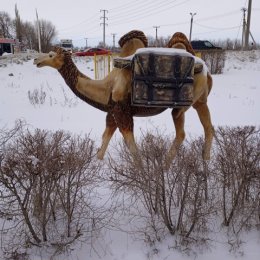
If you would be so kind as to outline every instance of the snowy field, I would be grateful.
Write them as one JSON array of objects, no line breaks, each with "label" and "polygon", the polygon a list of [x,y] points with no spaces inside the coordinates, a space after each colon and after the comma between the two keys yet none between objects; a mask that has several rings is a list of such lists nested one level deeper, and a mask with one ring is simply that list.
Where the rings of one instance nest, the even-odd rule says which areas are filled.
[{"label": "snowy field", "polygon": [[[30,60],[22,64],[10,63],[5,67],[0,67],[1,93],[0,107],[1,111],[0,126],[5,126],[12,127],[16,119],[25,119],[27,123],[35,127],[54,130],[62,129],[77,133],[90,133],[93,139],[100,141],[105,125],[105,113],[93,108],[76,97],[66,85],[63,79],[57,71],[51,68],[47,67],[40,69],[33,65],[33,61]],[[213,88],[208,100],[208,104],[211,112],[212,119],[214,126],[223,126],[227,125],[231,126],[242,125],[259,125],[260,121],[259,113],[260,109],[260,104],[258,101],[260,90],[259,86],[260,74],[260,51],[252,51],[250,52],[234,52],[228,53],[224,73],[221,75],[213,75]],[[157,127],[167,134],[174,134],[173,124],[171,117],[171,110],[169,109],[157,116],[135,119],[135,133],[138,137],[143,129],[153,129]],[[188,134],[202,135],[203,131],[195,110],[191,109],[186,112],[185,128]],[[94,78],[93,66],[92,62],[83,57],[75,59],[76,64],[81,71],[90,77]],[[33,105],[28,98],[29,93],[33,94],[34,90],[44,93],[45,99],[42,105],[37,104]]]},{"label": "snowy field", "polygon": [[[54,130],[64,129],[77,134],[90,133],[90,137],[95,140],[98,146],[101,141],[101,137],[105,127],[105,118],[106,114],[93,108],[76,97],[66,85],[59,73],[54,69],[46,67],[40,69],[33,65],[33,59],[25,61],[18,57],[7,60],[0,59],[0,92],[0,128],[12,128],[17,119],[22,119],[34,128]],[[224,72],[220,75],[213,75],[213,89],[209,96],[208,103],[214,126],[242,126],[249,125],[260,126],[260,50],[245,52],[228,52]],[[68,259],[83,260],[87,259],[126,260],[162,259],[173,260],[192,260],[194,256],[184,256],[176,252],[167,250],[167,243],[160,245],[160,255],[147,258],[149,250],[141,241],[136,241],[128,234],[118,231],[107,231],[105,236],[96,246],[100,253],[89,252],[83,247],[74,251],[72,256],[65,256],[54,259],[64,260]],[[217,260],[221,259],[233,260],[237,259],[260,260],[260,233],[252,232],[247,235],[243,247],[244,256],[229,253],[228,247],[221,242],[221,238],[216,238],[215,247],[210,251],[196,257],[198,260]],[[174,136],[174,129],[171,117],[171,110],[167,110],[161,114],[153,117],[135,119],[135,134],[137,138],[141,136],[142,131],[158,128],[163,133]],[[185,126],[187,137],[202,135],[203,129],[194,110],[190,109],[186,114]],[[75,60],[77,67],[85,74],[93,78],[93,63],[82,57]],[[29,97],[37,91],[42,94],[41,104],[34,104]],[[117,139],[121,140],[121,135],[117,132],[110,145]],[[47,260],[41,255],[32,259]]]}]

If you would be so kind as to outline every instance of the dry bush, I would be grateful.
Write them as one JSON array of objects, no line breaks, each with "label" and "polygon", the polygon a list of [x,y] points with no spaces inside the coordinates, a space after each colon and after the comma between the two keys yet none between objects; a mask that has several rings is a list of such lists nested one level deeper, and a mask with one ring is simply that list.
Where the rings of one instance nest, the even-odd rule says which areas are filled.
[{"label": "dry bush", "polygon": [[252,126],[246,127],[232,127],[218,128],[216,132],[216,144],[217,154],[216,156],[214,170],[217,181],[220,188],[219,194],[221,199],[221,208],[223,223],[226,226],[231,227],[232,232],[237,234],[243,230],[260,224],[260,210],[259,206],[260,196],[260,171],[259,167],[260,163],[260,130]]},{"label": "dry bush", "polygon": [[1,232],[3,251],[7,253],[19,252],[33,245],[41,246],[47,244],[61,249],[79,239],[86,240],[92,236],[103,224],[103,220],[109,218],[109,213],[101,207],[96,206],[95,189],[98,185],[98,173],[100,168],[99,164],[94,158],[94,143],[87,137],[83,138],[75,137],[62,131],[52,132],[37,129],[33,132],[26,130],[21,126],[12,131],[4,130],[0,133],[0,191],[0,207],[1,217],[5,219]]},{"label": "dry bush", "polygon": [[212,213],[212,206],[207,191],[207,168],[200,157],[200,153],[202,145],[202,140],[192,142],[181,147],[176,159],[171,165],[169,171],[167,168],[168,163],[166,157],[170,142],[168,139],[160,135],[154,135],[148,132],[143,138],[139,145],[140,149],[139,159],[133,158],[123,146],[119,147],[119,158],[116,160],[110,160],[110,180],[112,184],[112,189],[117,193],[122,192],[129,195],[134,202],[131,206],[134,219],[145,223],[138,230],[150,244],[162,239],[167,233],[173,235],[176,243],[180,246],[184,245],[186,247],[189,242],[201,243],[206,241],[207,225],[207,217]]},{"label": "dry bush", "polygon": [[117,159],[110,158],[110,173],[109,178],[112,189],[116,194],[124,194],[124,207],[128,207],[127,215],[132,217],[131,223],[135,223],[134,232],[140,236],[148,243],[153,246],[169,234],[173,235],[172,247],[182,250],[190,250],[192,245],[205,247],[210,241],[211,236],[215,229],[221,229],[222,224],[229,227],[221,230],[226,233],[228,243],[233,249],[238,250],[241,244],[241,231],[246,231],[250,228],[257,228],[260,223],[260,186],[259,157],[260,146],[259,139],[259,129],[252,127],[226,127],[217,129],[216,138],[213,147],[214,152],[211,161],[206,163],[201,157],[201,151],[203,144],[202,138],[187,142],[179,149],[177,156],[168,170],[166,158],[171,141],[159,134],[146,133],[139,143],[140,151],[139,155],[133,158],[124,145],[118,146]]},{"label": "dry bush", "polygon": [[46,96],[46,92],[41,88],[39,91],[39,89],[35,89],[31,92],[29,89],[28,93],[28,97],[31,104],[35,106],[36,105],[41,105],[45,103]]},{"label": "dry bush", "polygon": [[208,50],[206,51],[200,51],[201,53],[201,57],[205,62],[211,74],[222,74],[225,64],[225,59],[226,59],[224,50]]},{"label": "dry bush", "polygon": [[[121,222],[123,216],[129,221],[136,237],[142,239],[154,246],[157,241],[161,241],[170,234],[173,242],[169,247],[186,251],[199,246],[204,249],[210,237],[214,237],[214,232],[224,225],[222,231],[227,232],[227,240],[232,250],[238,250],[242,242],[240,233],[260,226],[260,146],[259,137],[260,129],[249,127],[221,127],[217,129],[211,162],[204,162],[201,157],[203,142],[202,138],[185,142],[179,150],[176,158],[168,168],[167,155],[171,142],[169,138],[157,133],[146,133],[138,143],[141,152],[136,156],[131,156],[125,145],[121,143],[115,148],[119,149],[109,159],[109,167],[102,172],[111,185],[111,189],[115,196],[113,204],[118,202],[116,213]],[[88,138],[73,137],[69,134],[59,131],[54,133],[37,130],[30,132],[20,122],[12,131],[0,130],[0,217],[5,220],[1,231],[2,245],[5,252],[23,254],[22,249],[36,245],[51,244],[58,253],[76,240],[92,238],[97,230],[106,222],[111,222],[111,211],[96,201],[95,187],[99,184],[99,165],[94,158],[94,143]]]}]

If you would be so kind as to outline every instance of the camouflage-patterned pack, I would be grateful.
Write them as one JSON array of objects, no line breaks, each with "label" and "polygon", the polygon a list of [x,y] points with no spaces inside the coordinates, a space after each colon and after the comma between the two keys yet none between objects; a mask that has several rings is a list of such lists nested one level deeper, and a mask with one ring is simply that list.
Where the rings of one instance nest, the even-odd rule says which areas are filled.
[{"label": "camouflage-patterned pack", "polygon": [[137,51],[132,61],[133,82],[132,83],[132,101],[133,105],[142,106],[177,107],[190,106],[192,102],[193,96],[194,59],[193,55],[183,50],[178,50],[163,48],[145,48]]}]

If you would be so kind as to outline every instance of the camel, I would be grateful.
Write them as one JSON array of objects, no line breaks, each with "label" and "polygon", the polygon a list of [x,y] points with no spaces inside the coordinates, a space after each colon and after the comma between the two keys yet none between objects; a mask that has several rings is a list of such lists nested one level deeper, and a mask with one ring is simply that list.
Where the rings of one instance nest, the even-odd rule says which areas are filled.
[{"label": "camel", "polygon": [[[66,83],[75,94],[90,105],[98,109],[107,113],[106,118],[106,127],[102,137],[102,143],[97,155],[98,159],[103,159],[109,143],[117,127],[122,135],[128,148],[133,155],[137,155],[138,151],[133,132],[134,126],[133,117],[145,117],[157,115],[168,109],[164,107],[147,107],[133,106],[131,102],[131,78],[132,74],[131,70],[122,68],[114,68],[103,80],[93,80],[80,72],[72,61],[71,54],[60,48],[56,48],[55,51],[40,56],[34,60],[34,64],[38,67],[50,66],[58,70]],[[205,132],[205,143],[203,151],[203,159],[208,160],[210,157],[210,152],[213,132],[210,118],[210,114],[206,103],[208,94],[210,90],[212,83],[210,75],[205,73],[205,68],[203,71],[195,75],[194,82],[194,97],[193,106],[197,111]],[[136,49],[147,47],[147,40],[143,32],[134,30],[122,37],[119,42],[121,49],[120,57],[125,57],[135,53]],[[183,141],[185,136],[184,127],[184,113],[188,108],[172,109],[173,121],[175,125],[176,135],[171,147],[168,158],[171,162],[176,154],[179,147]]]}]

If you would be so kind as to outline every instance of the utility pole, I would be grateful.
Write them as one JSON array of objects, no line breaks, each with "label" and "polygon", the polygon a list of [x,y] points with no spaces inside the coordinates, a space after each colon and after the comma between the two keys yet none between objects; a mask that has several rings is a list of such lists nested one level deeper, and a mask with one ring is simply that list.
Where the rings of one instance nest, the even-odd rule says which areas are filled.
[{"label": "utility pole", "polygon": [[86,42],[86,49],[88,45],[87,42],[88,38],[85,38]]},{"label": "utility pole", "polygon": [[104,20],[103,21],[103,22],[99,24],[102,25],[103,25],[103,46],[105,49],[105,26],[107,25],[106,20],[108,20],[107,16],[106,18],[106,13],[108,13],[108,10],[102,9],[101,8],[100,12],[103,12],[103,16],[99,18]]},{"label": "utility pole", "polygon": [[113,39],[113,48],[115,48],[115,37],[116,33],[112,33]]},{"label": "utility pole", "polygon": [[37,10],[36,8],[36,12],[37,24],[37,29],[38,39],[39,53],[41,53],[41,45],[40,30],[40,26],[38,16]]},{"label": "utility pole", "polygon": [[156,38],[156,44],[155,44],[157,48],[158,46],[158,35],[157,32],[159,27],[160,29],[160,26],[154,26],[152,27],[156,29],[156,35],[155,40]]},{"label": "utility pole", "polygon": [[242,8],[241,10],[243,13],[243,23],[242,38],[242,48],[244,51],[245,45],[245,39],[246,25],[246,20],[245,16],[246,18],[246,13],[247,9],[246,8]]},{"label": "utility pole", "polygon": [[247,23],[245,37],[245,48],[248,49],[249,42],[250,26],[251,16],[252,0],[249,0],[248,3],[248,10],[247,19]]},{"label": "utility pole", "polygon": [[193,19],[193,17],[197,14],[195,13],[190,13],[191,16],[190,29],[189,41],[191,42],[192,33]]}]

